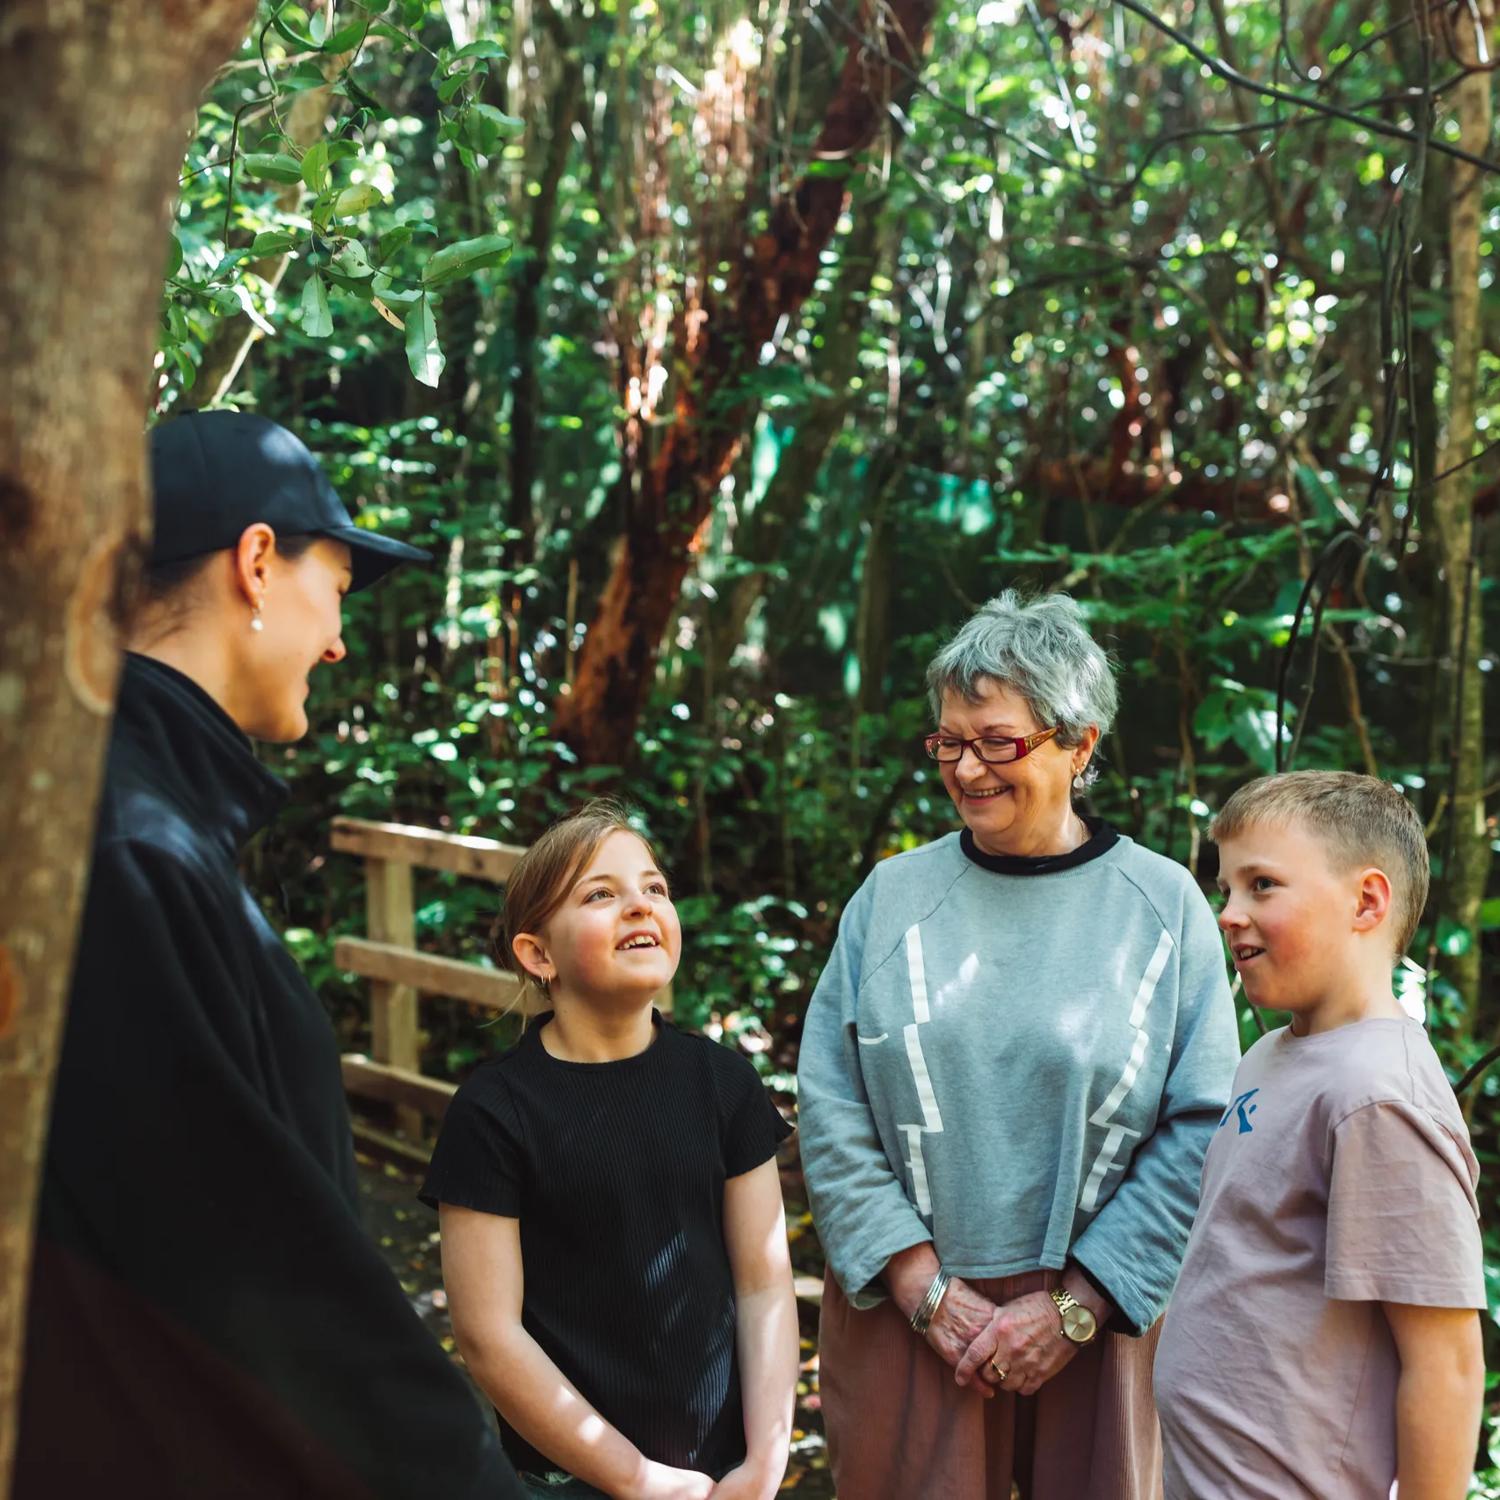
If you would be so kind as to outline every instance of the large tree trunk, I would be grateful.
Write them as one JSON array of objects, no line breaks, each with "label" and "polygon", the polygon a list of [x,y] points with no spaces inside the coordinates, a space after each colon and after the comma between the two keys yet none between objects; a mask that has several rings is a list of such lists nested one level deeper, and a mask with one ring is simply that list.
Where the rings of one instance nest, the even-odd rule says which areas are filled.
[{"label": "large tree trunk", "polygon": [[855,395],[849,382],[857,372],[861,330],[868,319],[868,292],[880,253],[881,218],[871,202],[841,246],[839,278],[828,300],[828,311],[810,375],[831,394],[813,397],[795,419],[795,431],[755,508],[742,517],[734,542],[735,559],[756,567],[735,578],[720,594],[720,602],[713,606],[712,671],[722,681],[756,604],[769,589],[769,568],[781,555],[787,539],[806,510],[808,498],[824,462],[846,422]]},{"label": "large tree trunk", "polygon": [[105,741],[120,662],[120,605],[136,571],[149,524],[143,433],[153,337],[166,257],[166,224],[190,112],[212,73],[249,28],[255,0],[74,0],[11,0],[0,17],[0,366],[0,827],[0,1311],[0,1490],[8,1493],[35,1195]]},{"label": "large tree trunk", "polygon": [[[663,634],[676,608],[696,537],[760,407],[750,382],[764,351],[791,328],[817,278],[821,256],[847,203],[847,171],[878,134],[891,101],[911,92],[911,75],[925,50],[936,0],[864,0],[856,24],[873,45],[853,40],[812,153],[813,167],[771,211],[768,226],[745,244],[726,295],[720,298],[705,275],[698,306],[678,310],[674,419],[652,451],[640,443],[641,464],[621,490],[630,495],[628,524],[578,660],[573,688],[559,700],[554,727],[586,763],[621,763],[629,758],[635,725],[645,701]],[[740,206],[738,223],[752,223],[754,204]]]},{"label": "large tree trunk", "polygon": [[[1439,911],[1470,934],[1466,949],[1446,961],[1447,974],[1463,996],[1463,1013],[1469,1026],[1477,1020],[1480,997],[1480,913],[1491,855],[1484,811],[1483,679],[1478,666],[1483,653],[1480,595],[1474,557],[1475,470],[1468,467],[1439,480],[1434,499],[1435,529],[1448,626],[1446,648],[1451,661],[1450,830]],[[1479,276],[1484,176],[1476,169],[1458,161],[1452,162],[1449,210],[1449,282],[1452,347],[1447,422],[1437,468],[1440,475],[1469,459],[1474,452],[1479,354],[1484,330]],[[1475,155],[1488,156],[1492,125],[1491,74],[1483,68],[1468,74],[1454,90],[1453,106],[1460,125],[1459,147]],[[1481,60],[1475,28],[1493,29],[1494,0],[1479,0],[1477,11],[1456,14],[1452,23],[1458,61],[1473,69]]]}]

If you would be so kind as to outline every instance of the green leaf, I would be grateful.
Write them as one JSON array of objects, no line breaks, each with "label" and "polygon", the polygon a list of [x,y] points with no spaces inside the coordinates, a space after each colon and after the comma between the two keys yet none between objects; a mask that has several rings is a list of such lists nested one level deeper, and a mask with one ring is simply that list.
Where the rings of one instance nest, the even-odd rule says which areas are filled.
[{"label": "green leaf", "polygon": [[389,118],[389,113],[379,101],[360,86],[350,77],[346,75],[337,86],[337,91],[343,93],[355,104],[370,111],[379,118]]},{"label": "green leaf", "polygon": [[259,258],[284,254],[293,249],[297,242],[297,235],[282,231],[265,231],[257,235],[251,246],[252,257]]},{"label": "green leaf", "polygon": [[439,344],[430,299],[425,294],[407,314],[405,321],[405,345],[409,365],[414,377],[421,383],[436,388],[445,364],[445,359]]},{"label": "green leaf", "polygon": [[328,81],[319,65],[311,60],[305,60],[277,79],[278,88],[284,92],[299,92],[327,86]]},{"label": "green leaf", "polygon": [[249,177],[289,184],[302,180],[302,166],[294,157],[278,153],[242,153],[238,159],[240,170]]},{"label": "green leaf", "polygon": [[1206,694],[1195,711],[1193,722],[1193,734],[1203,742],[1206,749],[1216,752],[1230,736],[1232,725],[1227,709],[1228,696],[1224,688],[1218,687]]},{"label": "green leaf", "polygon": [[176,275],[181,268],[184,260],[183,249],[180,241],[175,234],[170,234],[169,239],[169,244],[167,264],[164,277],[170,278]]},{"label": "green leaf", "polygon": [[376,263],[383,265],[387,263],[412,241],[414,231],[411,225],[402,224],[394,227],[382,234],[377,242]]},{"label": "green leaf", "polygon": [[321,194],[329,187],[331,176],[329,165],[329,148],[326,142],[317,142],[308,148],[302,159],[300,174],[303,181],[313,192]]},{"label": "green leaf", "polygon": [[301,310],[303,331],[310,337],[323,338],[331,334],[333,326],[325,285],[321,276],[315,272],[307,281],[301,301]]},{"label": "green leaf", "polygon": [[316,49],[318,43],[311,35],[298,32],[285,20],[281,13],[281,7],[278,6],[271,16],[271,25],[280,33],[283,38],[290,42],[300,50]]},{"label": "green leaf", "polygon": [[1500,897],[1483,900],[1480,910],[1480,925],[1482,930],[1489,931],[1500,929]]},{"label": "green leaf", "polygon": [[314,198],[308,211],[314,227],[325,239],[330,235],[330,225],[333,215],[333,209],[336,192],[330,188]]},{"label": "green leaf", "polygon": [[439,99],[445,103],[449,102],[474,75],[474,70],[470,69],[453,75],[438,85],[436,91]]},{"label": "green leaf", "polygon": [[388,275],[378,271],[372,280],[371,291],[392,307],[411,307],[425,295],[419,291],[407,290],[396,287]]},{"label": "green leaf", "polygon": [[340,191],[333,200],[332,209],[334,217],[349,217],[365,212],[382,201],[383,196],[379,189],[368,183],[348,187]]},{"label": "green leaf", "polygon": [[1445,918],[1439,922],[1437,937],[1437,947],[1448,957],[1461,957],[1469,951],[1472,945],[1473,936],[1469,929]]},{"label": "green leaf", "polygon": [[1269,774],[1275,772],[1276,744],[1276,716],[1273,708],[1259,707],[1242,699],[1230,705],[1231,736],[1262,773]]},{"label": "green leaf", "polygon": [[373,270],[363,245],[358,240],[349,240],[332,256],[332,265],[346,277],[363,279],[373,275]]},{"label": "green leaf", "polygon": [[525,120],[507,114],[491,105],[474,103],[463,113],[462,126],[466,143],[486,155],[491,155],[502,140],[513,138],[525,129]]},{"label": "green leaf", "polygon": [[422,280],[426,287],[432,288],[474,273],[483,268],[500,264],[508,257],[510,246],[509,237],[498,234],[490,234],[448,245],[431,256],[423,267]]},{"label": "green leaf", "polygon": [[503,46],[496,40],[476,40],[456,50],[451,56],[451,61],[456,61],[473,58],[490,58],[503,59],[508,55]]},{"label": "green leaf", "polygon": [[370,23],[364,18],[353,21],[338,29],[323,42],[323,50],[331,55],[352,50],[361,43]]},{"label": "green leaf", "polygon": [[1013,91],[1025,88],[1025,80],[1019,70],[1014,73],[1009,73],[999,78],[993,79],[980,90],[976,97],[976,104],[983,105],[992,103]]}]

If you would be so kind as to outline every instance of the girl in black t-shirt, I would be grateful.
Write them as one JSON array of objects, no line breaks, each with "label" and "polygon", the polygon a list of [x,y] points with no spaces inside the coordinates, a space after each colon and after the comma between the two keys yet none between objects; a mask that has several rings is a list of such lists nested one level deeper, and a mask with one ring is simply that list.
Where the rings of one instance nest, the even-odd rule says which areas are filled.
[{"label": "girl in black t-shirt", "polygon": [[604,1495],[636,1500],[759,1500],[778,1489],[787,1458],[797,1359],[796,1318],[775,1151],[788,1132],[746,1058],[664,1022],[652,1003],[674,976],[681,944],[677,914],[653,852],[614,803],[595,803],[549,830],[519,862],[509,882],[494,945],[501,961],[543,992],[550,1007],[513,1050],[481,1066],[456,1094],[445,1119],[421,1197],[440,1209],[444,1276],[458,1344],[474,1377],[496,1406],[507,1451],[534,1494],[555,1497]]}]

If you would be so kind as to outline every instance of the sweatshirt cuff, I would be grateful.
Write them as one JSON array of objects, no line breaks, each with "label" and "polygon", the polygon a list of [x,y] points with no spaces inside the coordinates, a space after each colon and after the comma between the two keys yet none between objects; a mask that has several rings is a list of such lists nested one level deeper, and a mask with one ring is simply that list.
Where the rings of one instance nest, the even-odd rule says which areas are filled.
[{"label": "sweatshirt cuff", "polygon": [[1115,1310],[1105,1321],[1102,1327],[1107,1329],[1119,1320],[1119,1307],[1114,1294],[1097,1276],[1078,1260],[1070,1256],[1068,1261],[1081,1275],[1097,1295],[1105,1299]]},{"label": "sweatshirt cuff", "polygon": [[1095,1289],[1115,1307],[1117,1313],[1110,1321],[1111,1329],[1131,1337],[1141,1337],[1155,1322],[1158,1314],[1149,1297],[1120,1266],[1114,1265],[1097,1253],[1095,1247],[1084,1245],[1081,1240],[1069,1253],[1069,1258]]},{"label": "sweatshirt cuff", "polygon": [[891,1258],[902,1251],[932,1241],[932,1233],[918,1217],[912,1225],[902,1229],[892,1229],[868,1247],[851,1256],[829,1254],[830,1263],[846,1299],[856,1311],[870,1310],[890,1298],[881,1275]]}]

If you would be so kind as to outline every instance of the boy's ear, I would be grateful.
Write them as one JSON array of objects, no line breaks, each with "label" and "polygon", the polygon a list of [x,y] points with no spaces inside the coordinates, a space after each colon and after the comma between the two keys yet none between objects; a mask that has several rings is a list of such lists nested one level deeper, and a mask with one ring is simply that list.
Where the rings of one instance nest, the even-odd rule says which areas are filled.
[{"label": "boy's ear", "polygon": [[1372,930],[1380,926],[1390,912],[1392,896],[1391,882],[1385,872],[1376,867],[1368,867],[1358,873],[1357,903],[1353,922],[1354,930],[1362,932]]},{"label": "boy's ear", "polygon": [[544,982],[554,977],[555,971],[542,940],[537,935],[522,933],[513,938],[512,949],[517,961],[527,973]]}]

